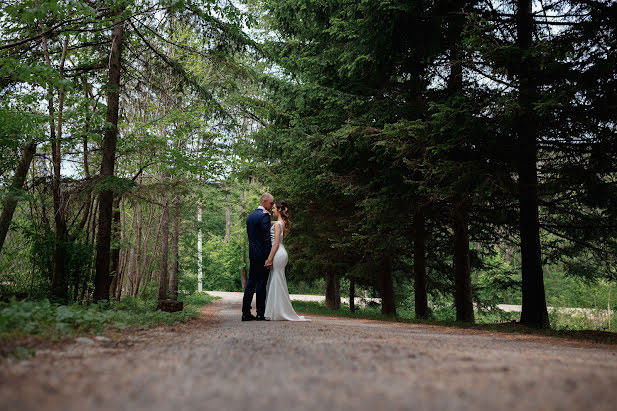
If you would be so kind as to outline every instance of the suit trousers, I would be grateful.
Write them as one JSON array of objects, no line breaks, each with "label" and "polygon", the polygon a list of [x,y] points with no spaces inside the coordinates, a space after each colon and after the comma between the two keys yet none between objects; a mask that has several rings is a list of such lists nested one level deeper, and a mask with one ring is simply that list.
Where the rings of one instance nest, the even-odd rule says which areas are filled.
[{"label": "suit trousers", "polygon": [[243,300],[242,311],[243,315],[250,315],[253,296],[256,292],[256,306],[257,316],[263,316],[265,311],[266,297],[266,286],[269,274],[269,270],[264,266],[266,259],[256,259],[250,258],[249,278],[246,284]]}]

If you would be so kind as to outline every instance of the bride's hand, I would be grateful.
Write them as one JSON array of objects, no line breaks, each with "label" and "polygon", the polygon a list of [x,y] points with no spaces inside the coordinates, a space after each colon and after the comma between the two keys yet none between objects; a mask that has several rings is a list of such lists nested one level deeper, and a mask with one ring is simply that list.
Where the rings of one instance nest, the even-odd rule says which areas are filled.
[{"label": "bride's hand", "polygon": [[266,261],[264,265],[267,268],[271,268],[273,264],[272,260],[270,259],[266,260]]}]

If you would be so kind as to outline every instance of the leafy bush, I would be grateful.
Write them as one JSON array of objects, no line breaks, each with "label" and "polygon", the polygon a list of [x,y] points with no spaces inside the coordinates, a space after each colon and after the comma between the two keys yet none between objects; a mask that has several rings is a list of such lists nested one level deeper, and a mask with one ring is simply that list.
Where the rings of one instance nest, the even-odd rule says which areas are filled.
[{"label": "leafy bush", "polygon": [[[50,295],[50,286],[53,273],[56,240],[53,230],[46,226],[33,221],[16,218],[11,223],[12,234],[21,239],[29,247],[4,247],[2,251],[3,255],[0,262],[0,298],[6,299],[10,296],[21,296],[36,299],[44,298]],[[75,239],[63,241],[64,253],[65,286],[68,291],[69,298],[74,301],[78,299],[80,292],[88,283],[92,264],[94,260],[94,244],[87,241],[81,233]]]}]

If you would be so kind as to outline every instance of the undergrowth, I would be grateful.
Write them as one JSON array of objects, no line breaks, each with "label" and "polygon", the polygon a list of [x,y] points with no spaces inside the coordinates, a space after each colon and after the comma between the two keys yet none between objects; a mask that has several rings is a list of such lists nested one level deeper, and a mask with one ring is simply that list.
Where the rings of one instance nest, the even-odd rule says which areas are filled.
[{"label": "undergrowth", "polygon": [[46,299],[35,301],[26,300],[18,301],[14,299],[7,302],[0,302],[0,340],[9,340],[15,338],[30,336],[39,336],[45,338],[56,338],[71,337],[81,334],[99,334],[107,330],[120,330],[128,327],[143,328],[186,321],[198,316],[198,308],[207,304],[217,298],[209,295],[196,293],[179,298],[184,301],[184,308],[182,312],[168,313],[156,309],[157,301],[153,299],[146,300],[128,297],[119,302],[113,301],[105,303],[82,305],[77,304],[69,305],[55,304]]},{"label": "undergrowth", "polygon": [[[291,301],[295,310],[302,313],[329,316],[406,323],[422,324],[511,333],[540,335],[611,344],[617,344],[617,333],[607,331],[603,329],[577,329],[569,323],[579,321],[576,317],[566,322],[562,317],[561,322],[557,324],[558,329],[539,329],[526,327],[514,321],[514,313],[477,313],[476,324],[463,323],[454,321],[450,319],[442,319],[438,315],[428,320],[417,320],[412,316],[410,311],[403,311],[395,315],[385,315],[380,312],[379,306],[370,306],[358,307],[354,313],[350,311],[349,306],[345,303],[339,310],[331,310],[325,307],[324,302]],[[513,318],[509,321],[505,321],[509,318]]]}]

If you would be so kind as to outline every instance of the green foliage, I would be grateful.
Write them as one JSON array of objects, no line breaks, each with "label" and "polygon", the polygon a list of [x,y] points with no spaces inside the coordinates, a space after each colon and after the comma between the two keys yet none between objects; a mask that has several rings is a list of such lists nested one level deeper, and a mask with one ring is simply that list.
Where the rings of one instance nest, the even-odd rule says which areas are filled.
[{"label": "green foliage", "polygon": [[120,178],[115,176],[108,176],[106,177],[99,178],[96,182],[91,188],[94,193],[97,194],[102,191],[107,191],[105,190],[113,191],[115,195],[120,195],[133,189],[136,185],[135,181],[131,179],[124,178]]},{"label": "green foliage", "polygon": [[[5,258],[0,264],[0,274],[3,284],[0,288],[0,296],[6,298],[12,295],[28,296],[30,298],[43,298],[48,295],[53,271],[56,240],[54,231],[49,229],[35,221],[28,220],[24,221],[19,220],[13,223],[14,234],[22,236],[28,246],[21,249],[12,250],[5,248],[3,254]],[[69,294],[73,300],[77,300],[79,291],[83,283],[88,284],[91,269],[94,259],[94,244],[85,240],[82,236],[64,239],[63,246],[65,258],[65,286],[70,290]],[[15,258],[29,263],[29,265],[15,265]]]},{"label": "green foliage", "polygon": [[[288,289],[290,294],[313,295],[324,295],[326,287],[324,278],[320,278],[312,280],[305,280],[301,279],[301,275],[296,276],[299,278],[294,278],[294,276],[286,270],[287,282]],[[345,289],[346,287],[344,278],[341,284],[341,289]]]},{"label": "green foliage", "polygon": [[184,302],[185,305],[195,308],[204,306],[210,303],[215,300],[219,299],[219,297],[213,297],[206,293],[192,293],[188,294],[181,295],[179,299]]},{"label": "green foliage", "polygon": [[113,301],[108,304],[74,305],[60,305],[51,303],[46,299],[38,301],[28,300],[18,301],[14,299],[5,303],[0,303],[0,339],[8,339],[26,336],[40,336],[44,338],[51,338],[72,337],[79,334],[90,333],[101,333],[109,329],[114,330],[130,327],[144,328],[161,325],[170,325],[176,322],[184,322],[198,316],[198,308],[211,302],[216,299],[206,294],[181,295],[181,299],[186,304],[183,312],[169,313],[156,311],[156,299],[138,299],[130,297],[125,298],[120,302]]},{"label": "green foliage", "polygon": [[[292,301],[292,305],[297,312],[327,316],[375,320],[393,322],[428,324],[468,328],[489,329],[497,331],[520,333],[527,333],[537,331],[514,325],[514,321],[518,318],[518,313],[509,313],[496,311],[491,313],[479,311],[476,312],[476,326],[454,322],[456,316],[454,306],[449,302],[441,301],[442,305],[437,306],[433,305],[432,318],[428,320],[416,320],[410,310],[398,310],[396,316],[382,314],[378,305],[367,305],[363,307],[356,307],[356,312],[350,312],[348,304],[343,304],[340,310],[331,310],[326,308],[323,302]],[[568,335],[559,332],[564,331],[580,331],[584,330],[613,331],[617,328],[613,317],[610,330],[608,326],[608,319],[606,315],[600,319],[594,317],[560,313],[553,310],[549,312],[553,331],[541,331],[543,335],[565,336],[571,336],[576,338],[577,334]],[[607,336],[606,340],[617,343],[614,337]],[[611,316],[617,315],[617,310],[613,310]]]},{"label": "green foliage", "polygon": [[[332,310],[325,308],[324,303],[297,301],[293,301],[292,304],[295,309],[300,312],[331,316],[354,318],[363,318],[390,321],[415,322],[415,317],[412,309],[401,307],[400,306],[395,317],[382,314],[379,305],[370,303],[358,306],[354,312],[350,312],[348,304],[344,303],[340,310]],[[453,323],[456,316],[454,307],[451,302],[445,299],[431,300],[432,316],[429,321],[419,321],[422,322],[446,323],[450,324]],[[485,324],[509,322],[514,319],[509,313],[502,312],[487,312],[477,311],[476,316],[477,324]]]},{"label": "green foliage", "polygon": [[612,310],[610,314],[611,316],[611,320],[609,324],[608,311],[606,310],[593,310],[586,314],[580,313],[572,313],[564,312],[556,309],[552,309],[548,311],[553,330],[593,330],[613,332],[617,331],[617,326],[615,323],[617,312],[617,310]]},{"label": "green foliage", "polygon": [[[387,315],[383,315],[380,311],[379,306],[368,305],[365,307],[357,307],[356,312],[350,312],[348,304],[342,304],[341,308],[337,310],[331,310],[326,308],[323,302],[292,301],[292,305],[296,311],[303,313],[352,318],[367,318],[379,320],[392,321],[394,317]],[[399,315],[395,318],[404,318]]]},{"label": "green foliage", "polygon": [[204,243],[204,289],[208,290],[229,291],[241,291],[242,287],[240,273],[243,265],[242,258],[242,249],[241,244],[234,240],[230,240],[227,244],[221,236],[211,235]]},{"label": "green foliage", "polygon": [[[40,115],[28,112],[19,103],[16,107],[12,107],[2,102],[0,106],[0,182],[5,183],[11,175],[10,171],[14,169],[20,157],[20,149],[27,140],[39,141],[42,130],[42,124],[44,117]],[[12,195],[15,199],[20,200],[25,197],[24,192],[10,193],[6,191],[7,184],[0,184],[0,201],[3,201],[8,195]],[[20,97],[9,96],[12,98],[18,98]]]}]

